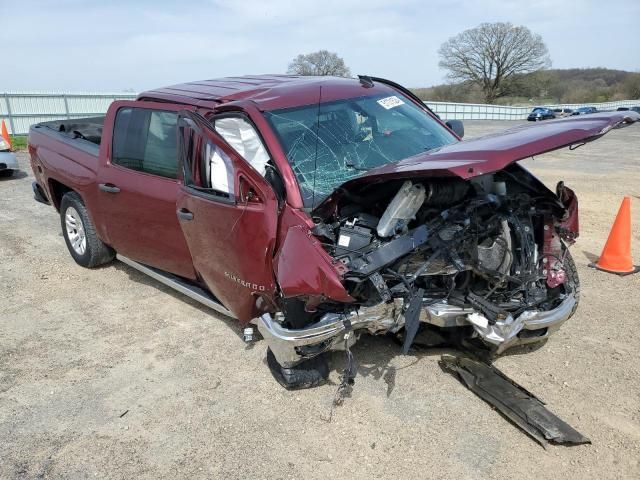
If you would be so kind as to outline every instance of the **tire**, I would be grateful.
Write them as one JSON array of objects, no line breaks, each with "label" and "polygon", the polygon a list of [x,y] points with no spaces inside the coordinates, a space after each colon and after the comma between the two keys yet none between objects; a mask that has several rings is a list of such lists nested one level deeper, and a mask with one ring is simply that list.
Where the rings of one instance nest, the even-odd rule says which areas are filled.
[{"label": "tire", "polygon": [[280,365],[269,347],[267,350],[267,363],[270,370],[276,381],[282,386],[288,390],[296,390],[316,387],[326,383],[329,375],[328,361],[326,352],[287,369]]},{"label": "tire", "polygon": [[97,236],[94,225],[91,221],[86,208],[80,196],[75,192],[67,192],[62,199],[60,209],[60,215],[62,231],[68,250],[77,264],[87,268],[93,268],[108,263],[114,259],[115,251],[101,241]]},{"label": "tire", "polygon": [[10,169],[3,169],[5,170],[0,170],[0,178],[9,178],[13,176],[14,172],[14,170]]},{"label": "tire", "polygon": [[[567,319],[568,320],[574,315],[578,307],[580,300],[580,282],[577,268],[574,260],[566,245],[562,246],[563,265],[567,278],[564,284],[547,291],[554,297],[567,293],[572,293],[576,301]],[[489,362],[505,353],[497,353],[497,347],[482,340],[477,338],[466,338],[462,339],[461,344],[463,348],[469,350],[475,355]],[[530,348],[534,345],[536,349],[545,345],[549,338],[545,336],[540,338],[540,340],[532,340],[526,347]],[[508,347],[506,351],[512,351],[526,345],[517,345],[512,347]]]},{"label": "tire", "polygon": [[568,282],[571,287],[575,297],[576,302],[570,314],[569,318],[574,314],[578,307],[580,299],[580,282],[576,265],[569,250],[565,246],[565,258],[563,264],[566,274],[567,274]]}]

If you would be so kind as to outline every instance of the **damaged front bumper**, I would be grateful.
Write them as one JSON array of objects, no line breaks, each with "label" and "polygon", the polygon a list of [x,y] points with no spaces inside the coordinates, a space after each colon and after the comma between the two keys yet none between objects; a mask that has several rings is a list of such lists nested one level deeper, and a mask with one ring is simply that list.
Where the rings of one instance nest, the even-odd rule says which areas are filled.
[{"label": "damaged front bumper", "polygon": [[[270,314],[264,314],[257,321],[258,330],[267,341],[278,362],[285,368],[291,367],[322,352],[344,348],[345,339],[354,343],[355,336],[347,334],[355,330],[366,330],[373,334],[399,331],[404,325],[402,301],[395,301],[364,308],[347,314],[339,313],[327,313],[317,322],[304,329],[289,329],[284,327],[278,319],[274,319]],[[472,326],[479,337],[488,343],[497,347],[498,354],[512,347],[540,341],[545,339],[556,330],[571,316],[577,302],[574,294],[568,294],[555,309],[547,311],[529,310],[522,313],[514,319],[510,316],[491,325],[488,320],[474,309],[455,306],[442,302],[433,304],[425,299],[419,321],[441,327],[455,327]]]},{"label": "damaged front bumper", "polygon": [[511,347],[540,341],[546,338],[560,327],[572,314],[577,302],[575,295],[567,295],[561,303],[554,309],[547,311],[528,310],[524,312],[514,319],[511,315],[502,320],[496,321],[492,326],[485,317],[477,313],[470,314],[467,318],[474,328],[476,332],[484,341],[497,347],[497,353],[501,353]]}]

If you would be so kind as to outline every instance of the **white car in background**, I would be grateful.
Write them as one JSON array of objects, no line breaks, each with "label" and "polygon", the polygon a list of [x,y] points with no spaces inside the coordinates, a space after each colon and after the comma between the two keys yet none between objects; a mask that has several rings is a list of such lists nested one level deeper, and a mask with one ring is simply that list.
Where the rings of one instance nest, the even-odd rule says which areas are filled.
[{"label": "white car in background", "polygon": [[557,118],[563,118],[572,115],[573,111],[571,108],[554,108],[553,111]]},{"label": "white car in background", "polygon": [[0,135],[0,177],[9,177],[13,175],[13,172],[19,168],[17,158],[14,153],[10,151],[10,146]]}]

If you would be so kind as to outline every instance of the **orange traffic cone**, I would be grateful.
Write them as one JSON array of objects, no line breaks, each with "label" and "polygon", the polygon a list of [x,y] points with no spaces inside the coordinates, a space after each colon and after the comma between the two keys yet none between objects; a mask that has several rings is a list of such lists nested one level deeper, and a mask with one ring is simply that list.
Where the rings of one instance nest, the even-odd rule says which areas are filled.
[{"label": "orange traffic cone", "polygon": [[12,145],[6,125],[4,120],[2,120],[1,129],[1,134],[4,139],[9,146],[9,147],[12,151]]},{"label": "orange traffic cone", "polygon": [[639,272],[640,268],[634,266],[631,254],[631,199],[627,196],[623,200],[606,243],[599,259],[596,263],[591,265],[599,270],[620,275],[626,275]]}]

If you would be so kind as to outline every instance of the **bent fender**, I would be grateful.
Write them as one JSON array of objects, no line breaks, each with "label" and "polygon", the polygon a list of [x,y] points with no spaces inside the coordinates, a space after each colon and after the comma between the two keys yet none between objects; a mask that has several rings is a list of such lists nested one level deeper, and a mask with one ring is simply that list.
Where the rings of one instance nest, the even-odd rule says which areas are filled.
[{"label": "bent fender", "polygon": [[297,213],[287,206],[282,213],[279,247],[274,260],[275,276],[283,296],[287,298],[304,295],[321,296],[334,301],[351,303],[355,300],[350,296],[342,284],[342,274],[346,272],[346,267],[334,259],[325,251],[317,238],[311,233],[309,225]]}]

